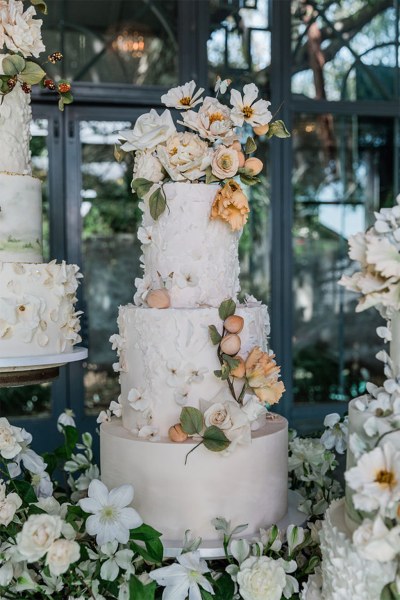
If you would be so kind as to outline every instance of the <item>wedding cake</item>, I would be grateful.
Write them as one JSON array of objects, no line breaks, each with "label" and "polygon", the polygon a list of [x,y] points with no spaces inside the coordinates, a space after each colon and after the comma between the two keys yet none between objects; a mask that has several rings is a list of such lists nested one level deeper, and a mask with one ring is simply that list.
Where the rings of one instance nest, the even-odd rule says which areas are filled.
[{"label": "wedding cake", "polygon": [[31,119],[30,94],[30,84],[41,81],[46,74],[37,63],[30,60],[31,55],[37,57],[44,49],[41,39],[40,29],[42,21],[34,18],[37,13],[32,5],[24,12],[23,3],[17,0],[0,3],[0,54],[0,358],[26,357],[41,355],[51,355],[70,352],[74,344],[80,341],[79,330],[79,313],[75,311],[76,295],[80,274],[77,265],[58,264],[54,261],[43,263],[42,250],[42,213],[41,182],[32,175],[31,157],[29,148]]},{"label": "wedding cake", "polygon": [[368,383],[366,394],[349,402],[349,429],[346,478],[346,498],[333,504],[327,512],[321,535],[323,582],[323,598],[327,600],[340,600],[351,597],[363,598],[363,600],[379,600],[384,589],[394,581],[399,567],[400,547],[400,366],[400,303],[398,293],[400,274],[397,269],[399,249],[400,209],[398,205],[390,209],[383,209],[377,214],[374,226],[364,234],[360,233],[350,239],[350,257],[360,263],[362,271],[343,277],[340,283],[350,289],[362,294],[357,311],[375,306],[387,321],[387,325],[377,329],[378,335],[390,344],[390,356],[384,350],[378,353],[377,358],[384,362],[385,381],[381,387]]},{"label": "wedding cake", "polygon": [[244,87],[243,96],[236,90],[231,91],[231,108],[217,98],[225,94],[230,81],[217,81],[217,97],[203,97],[193,81],[172,90],[161,98],[165,106],[180,109],[185,132],[177,132],[169,110],[141,115],[132,131],[121,131],[122,151],[135,153],[133,189],[139,198],[143,217],[138,236],[142,244],[143,277],[136,280],[135,303],[120,307],[118,320],[119,332],[110,339],[119,356],[114,368],[119,374],[122,395],[101,414],[101,475],[108,488],[130,482],[135,488],[135,506],[146,522],[150,522],[170,540],[182,540],[186,529],[208,541],[216,537],[212,520],[222,515],[236,524],[248,523],[250,533],[280,520],[287,512],[287,459],[288,431],[286,419],[268,412],[268,407],[278,401],[284,390],[272,352],[268,348],[269,320],[267,308],[252,297],[238,303],[239,281],[238,243],[251,208],[239,182],[249,185],[258,183],[263,163],[253,156],[257,146],[250,135],[244,145],[239,140],[246,127],[261,135],[287,137],[283,122],[273,121],[266,100],[256,100],[259,92],[253,83]]}]

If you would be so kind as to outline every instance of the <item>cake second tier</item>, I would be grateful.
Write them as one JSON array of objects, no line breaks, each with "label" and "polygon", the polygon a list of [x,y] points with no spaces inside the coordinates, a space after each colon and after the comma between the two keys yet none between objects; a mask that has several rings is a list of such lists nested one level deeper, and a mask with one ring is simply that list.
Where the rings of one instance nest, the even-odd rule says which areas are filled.
[{"label": "cake second tier", "polygon": [[[210,403],[221,392],[229,393],[228,383],[215,376],[214,371],[220,368],[216,347],[211,342],[208,329],[211,324],[222,332],[222,322],[215,307],[159,310],[128,305],[120,307],[118,322],[120,334],[111,337],[119,355],[119,363],[114,367],[120,371],[121,401],[123,408],[123,425],[131,432],[138,433],[142,427],[150,425],[156,428],[162,439],[166,439],[169,427],[177,423],[183,406],[201,407],[202,401]],[[237,307],[236,314],[244,319],[244,327],[240,333],[241,347],[239,354],[244,358],[256,346],[266,350],[269,321],[267,307],[262,305],[246,306]]]}]

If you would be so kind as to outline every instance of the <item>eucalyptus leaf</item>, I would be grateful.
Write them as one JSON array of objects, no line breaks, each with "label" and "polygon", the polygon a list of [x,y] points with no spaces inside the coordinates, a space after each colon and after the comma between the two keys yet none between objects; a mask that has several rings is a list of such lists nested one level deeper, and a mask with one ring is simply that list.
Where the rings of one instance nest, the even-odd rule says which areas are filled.
[{"label": "eucalyptus leaf", "polygon": [[132,181],[132,189],[137,193],[138,197],[142,199],[150,190],[154,183],[144,178],[137,178]]},{"label": "eucalyptus leaf", "polygon": [[210,339],[214,345],[218,345],[222,338],[215,326],[216,325],[211,325],[208,327],[209,331]]},{"label": "eucalyptus leaf", "polygon": [[46,74],[44,70],[37,64],[31,61],[27,61],[24,68],[20,73],[20,77],[23,81],[29,85],[33,85],[37,84],[44,78]]},{"label": "eucalyptus leaf", "polygon": [[279,138],[287,138],[292,137],[290,133],[287,129],[283,121],[281,120],[277,120],[269,124],[269,128],[267,134],[266,134],[268,138],[275,136]]},{"label": "eucalyptus leaf", "polygon": [[225,450],[231,443],[222,430],[215,426],[209,426],[204,432],[203,437],[203,441],[204,445],[207,449],[211,451],[218,452]]},{"label": "eucalyptus leaf", "polygon": [[164,192],[161,188],[157,188],[151,195],[149,199],[149,203],[150,213],[153,219],[157,221],[161,214],[165,211],[166,205],[166,200]]},{"label": "eucalyptus leaf", "polygon": [[236,304],[233,299],[228,299],[224,301],[223,301],[219,307],[219,316],[223,321],[230,316],[231,316],[235,313],[236,309]]},{"label": "eucalyptus leaf", "polygon": [[200,434],[203,428],[204,419],[201,411],[193,407],[184,407],[181,412],[180,419],[181,424],[184,431],[189,435]]},{"label": "eucalyptus leaf", "polygon": [[245,154],[250,154],[254,153],[257,149],[257,146],[254,140],[251,136],[249,136],[246,141],[245,148]]},{"label": "eucalyptus leaf", "polygon": [[41,12],[46,15],[48,14],[48,11],[46,2],[43,0],[31,0],[31,4],[40,12]]},{"label": "eucalyptus leaf", "polygon": [[21,56],[17,55],[10,55],[12,56],[7,56],[3,59],[2,66],[5,75],[12,76],[21,73],[24,69],[26,65],[26,61]]}]

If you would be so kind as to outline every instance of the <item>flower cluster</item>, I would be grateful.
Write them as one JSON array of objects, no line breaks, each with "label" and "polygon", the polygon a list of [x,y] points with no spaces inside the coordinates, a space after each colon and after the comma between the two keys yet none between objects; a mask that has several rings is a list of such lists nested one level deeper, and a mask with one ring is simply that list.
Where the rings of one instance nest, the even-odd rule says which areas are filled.
[{"label": "flower cluster", "polygon": [[[230,106],[221,102],[217,97],[203,96],[204,89],[200,88],[196,91],[196,83],[192,81],[172,89],[161,97],[162,103],[168,107],[162,114],[158,114],[154,109],[138,118],[133,129],[120,132],[121,150],[134,153],[133,189],[141,199],[148,199],[152,216],[156,220],[167,206],[162,186],[166,181],[220,183],[225,184],[216,196],[211,213],[211,219],[220,219],[229,224],[233,230],[240,230],[246,222],[249,208],[247,199],[235,177],[239,178],[244,185],[253,185],[259,181],[258,176],[263,169],[263,163],[252,155],[258,147],[250,136],[244,146],[240,141],[244,130],[252,128],[256,135],[278,136],[283,138],[290,136],[281,120],[272,122],[273,116],[269,110],[270,102],[258,98],[259,90],[254,84],[244,85],[243,94],[236,90],[231,91]],[[181,120],[177,123],[184,126],[184,131],[177,131],[169,107],[180,111]],[[216,94],[225,93],[231,81],[218,81],[215,89]]]}]

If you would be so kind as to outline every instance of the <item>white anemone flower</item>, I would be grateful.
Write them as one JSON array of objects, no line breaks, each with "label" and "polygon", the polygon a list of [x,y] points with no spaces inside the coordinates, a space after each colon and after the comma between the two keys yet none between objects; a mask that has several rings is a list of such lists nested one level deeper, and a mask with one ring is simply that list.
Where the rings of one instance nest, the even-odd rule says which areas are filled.
[{"label": "white anemone flower", "polygon": [[107,487],[99,480],[92,480],[88,489],[88,497],[80,500],[79,504],[83,511],[87,513],[91,513],[86,522],[86,530],[89,535],[96,536],[97,545],[102,545],[108,542],[116,540],[124,544],[128,542],[130,530],[138,527],[142,525],[143,521],[137,511],[128,505],[132,502],[134,494],[133,486],[129,485],[123,485],[113,489],[109,492]]},{"label": "white anemone flower", "polygon": [[199,88],[195,93],[196,84],[193,80],[186,83],[182,86],[178,86],[169,90],[168,93],[161,96],[161,100],[164,105],[168,107],[171,107],[182,110],[186,110],[191,109],[197,105],[202,103],[203,99],[200,97],[204,91],[204,88]]},{"label": "white anemone flower", "polygon": [[158,584],[165,587],[161,600],[186,600],[187,596],[191,600],[201,600],[202,597],[200,587],[212,595],[215,595],[211,583],[205,578],[204,574],[209,572],[206,561],[201,558],[199,551],[185,553],[177,557],[178,564],[175,563],[167,567],[156,569],[149,574],[151,579],[155,580]]},{"label": "white anemone flower", "polygon": [[381,446],[376,447],[370,452],[362,455],[356,466],[348,470],[345,474],[346,481],[350,488],[356,491],[353,497],[354,506],[359,510],[369,512],[379,509],[384,512],[392,507],[394,503],[400,501],[400,452],[389,441]]},{"label": "white anemone flower", "polygon": [[230,102],[233,107],[231,114],[231,119],[235,126],[242,126],[245,121],[253,127],[267,124],[271,121],[272,115],[268,108],[271,103],[262,99],[255,101],[258,95],[259,90],[255,84],[251,83],[244,86],[243,91],[243,96],[236,90],[232,89]]}]

